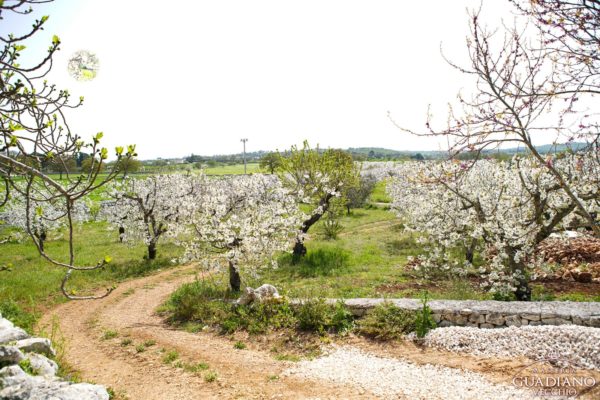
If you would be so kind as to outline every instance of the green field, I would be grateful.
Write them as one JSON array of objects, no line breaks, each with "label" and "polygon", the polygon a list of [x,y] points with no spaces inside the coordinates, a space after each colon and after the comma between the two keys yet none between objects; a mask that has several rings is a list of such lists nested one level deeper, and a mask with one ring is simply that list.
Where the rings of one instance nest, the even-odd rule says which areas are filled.
[{"label": "green field", "polygon": [[[213,167],[205,168],[204,171],[207,175],[237,175],[244,174],[244,164],[235,164],[233,165],[225,165]],[[248,174],[260,172],[259,163],[247,163],[247,172]]]}]

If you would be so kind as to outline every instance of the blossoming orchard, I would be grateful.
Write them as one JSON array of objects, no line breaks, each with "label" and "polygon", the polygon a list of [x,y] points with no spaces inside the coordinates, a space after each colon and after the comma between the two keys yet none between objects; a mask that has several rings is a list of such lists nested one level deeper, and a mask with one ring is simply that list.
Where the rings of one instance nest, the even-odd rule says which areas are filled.
[{"label": "blossoming orchard", "polygon": [[[152,7],[135,0],[118,5],[83,0],[75,7],[50,0],[0,0],[0,299],[0,398],[69,400],[295,398],[459,399],[600,398],[600,110],[600,2],[596,0],[483,0],[475,10],[467,0],[402,3],[303,2],[301,7],[234,0],[235,6],[199,0],[182,8]],[[162,63],[156,63],[156,50],[164,40],[170,41]],[[457,8],[466,19],[458,31]],[[443,117],[436,103],[448,105]]]}]

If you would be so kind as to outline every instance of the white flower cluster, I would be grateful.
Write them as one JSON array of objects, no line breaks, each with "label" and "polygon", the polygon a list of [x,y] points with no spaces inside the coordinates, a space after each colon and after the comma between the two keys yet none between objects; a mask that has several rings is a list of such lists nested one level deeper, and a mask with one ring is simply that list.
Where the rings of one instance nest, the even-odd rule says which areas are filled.
[{"label": "white flower cluster", "polygon": [[[112,195],[117,201],[105,208],[106,219],[121,229],[123,240],[130,242],[142,242],[149,246],[149,255],[152,259],[150,247],[155,247],[161,237],[173,238],[186,249],[181,261],[200,260],[209,268],[222,265],[224,260],[236,263],[243,259],[247,268],[262,267],[275,252],[290,249],[290,241],[296,238],[302,221],[306,216],[300,212],[295,198],[284,188],[275,176],[259,175],[212,178],[204,176],[164,175],[138,180],[129,179],[113,186]],[[214,254],[220,255],[215,260]]]},{"label": "white flower cluster", "polygon": [[[491,291],[505,294],[516,291],[519,285],[527,279],[532,253],[536,245],[555,231],[563,229],[576,215],[576,205],[549,170],[533,159],[516,157],[509,162],[486,160],[471,162],[448,161],[442,162],[409,162],[396,165],[394,171],[395,176],[388,185],[388,191],[393,200],[392,208],[405,220],[408,228],[426,234],[429,245],[427,261],[421,266],[464,270],[468,263],[448,260],[449,250],[457,248],[483,250],[489,262],[479,271],[485,275]],[[594,200],[598,198],[598,165],[591,154],[578,154],[555,160],[554,165],[590,212],[598,212],[598,207]]]},{"label": "white flower cluster", "polygon": [[[302,221],[306,216],[301,212],[293,195],[281,186],[281,182],[276,177],[264,175],[251,175],[211,179],[205,178],[198,182],[202,189],[195,192],[193,203],[188,207],[187,216],[192,239],[183,242],[186,249],[184,259],[202,259],[209,263],[211,258],[206,256],[216,251],[221,261],[226,260],[237,265],[242,260],[249,273],[265,266],[269,259],[271,266],[277,266],[271,256],[278,251],[289,251],[291,242],[297,237]],[[221,266],[220,262],[213,264]]]},{"label": "white flower cluster", "polygon": [[[48,200],[44,199],[37,200],[32,195],[28,205],[25,198],[19,191],[14,191],[8,203],[3,208],[2,217],[7,225],[14,226],[26,232],[29,224],[30,232],[38,239],[43,241],[51,239],[60,235],[59,230],[68,224],[66,203],[61,199]],[[89,207],[87,202],[74,202],[71,213],[72,223],[78,223],[89,221]]]},{"label": "white flower cluster", "polygon": [[193,200],[192,196],[196,185],[194,178],[183,175],[158,175],[143,179],[126,179],[120,182],[116,182],[112,185],[110,194],[116,201],[108,207],[103,207],[102,216],[115,226],[122,228],[121,239],[126,242],[131,243],[143,242],[147,246],[156,245],[161,237],[175,237],[181,233],[184,228],[183,219]]}]

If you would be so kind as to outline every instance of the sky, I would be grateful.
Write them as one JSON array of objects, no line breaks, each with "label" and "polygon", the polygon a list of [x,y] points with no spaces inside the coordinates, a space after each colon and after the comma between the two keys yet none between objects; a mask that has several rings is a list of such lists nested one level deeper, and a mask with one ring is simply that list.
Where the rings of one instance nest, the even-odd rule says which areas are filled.
[{"label": "sky", "polygon": [[[424,131],[428,105],[431,104],[434,115],[444,121],[448,102],[454,101],[459,90],[469,86],[470,80],[443,61],[440,45],[448,57],[460,64],[466,64],[467,8],[479,7],[481,0],[433,0],[425,2],[409,2],[394,0],[253,0],[185,1],[169,2],[149,0],[106,1],[96,0],[56,0],[49,4],[39,5],[32,16],[21,17],[5,16],[0,32],[21,32],[35,17],[50,15],[44,33],[38,34],[23,53],[22,64],[48,47],[55,33],[62,42],[47,80],[71,91],[75,99],[84,95],[85,104],[67,115],[71,129],[86,139],[102,130],[106,147],[136,143],[140,159],[183,157],[192,154],[209,155],[239,153],[242,148],[241,138],[248,138],[247,151],[286,149],[305,140],[323,147],[384,147],[399,150],[438,150],[444,147],[434,139],[416,137],[400,132],[388,118],[388,111],[402,126]],[[68,58],[78,50],[87,50],[96,54],[100,61],[98,76],[88,83],[75,80],[67,72]],[[512,7],[507,0],[483,0],[483,16],[494,26],[512,18]]]}]

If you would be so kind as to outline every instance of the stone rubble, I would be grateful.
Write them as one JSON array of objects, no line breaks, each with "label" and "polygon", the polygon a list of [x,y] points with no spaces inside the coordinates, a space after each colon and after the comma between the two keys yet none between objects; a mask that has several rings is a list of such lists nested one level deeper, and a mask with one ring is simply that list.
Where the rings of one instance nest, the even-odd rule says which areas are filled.
[{"label": "stone rubble", "polygon": [[[84,383],[74,383],[63,380],[56,376],[59,369],[58,365],[48,357],[54,357],[56,353],[51,344],[50,340],[43,338],[30,337],[23,329],[16,327],[11,322],[0,315],[0,399],[7,400],[109,400],[109,394],[103,386]],[[24,362],[34,375],[26,373],[21,366]]]},{"label": "stone rubble", "polygon": [[309,379],[321,380],[340,385],[352,385],[361,390],[369,391],[383,399],[399,398],[404,399],[442,399],[446,400],[459,399],[463,400],[496,399],[533,399],[530,392],[523,391],[511,386],[491,382],[482,375],[474,372],[433,365],[419,365],[401,360],[376,356],[350,347],[334,347],[329,354],[313,360],[299,362],[292,368],[284,372],[284,376],[293,376]]},{"label": "stone rubble", "polygon": [[424,345],[456,352],[467,353],[479,356],[513,357],[518,356],[523,356],[536,361],[556,357],[554,361],[557,365],[600,370],[600,329],[596,328],[571,325],[559,326],[513,326],[501,329],[481,329],[469,327],[456,327],[438,328],[431,331],[421,341]]}]

